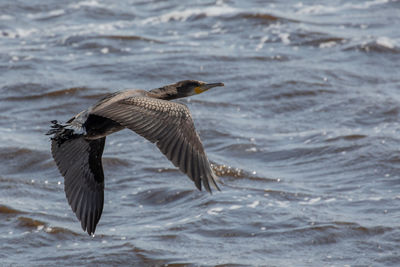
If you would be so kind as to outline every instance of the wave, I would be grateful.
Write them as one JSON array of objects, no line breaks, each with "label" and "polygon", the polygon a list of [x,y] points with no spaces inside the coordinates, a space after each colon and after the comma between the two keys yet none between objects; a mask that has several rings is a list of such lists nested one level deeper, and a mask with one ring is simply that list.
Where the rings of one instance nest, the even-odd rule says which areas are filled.
[{"label": "wave", "polygon": [[163,14],[159,16],[150,17],[142,20],[142,24],[156,24],[165,23],[173,21],[180,21],[184,22],[185,21],[190,20],[194,21],[206,17],[217,17],[229,14],[237,13],[237,9],[232,7],[226,6],[213,6],[200,9],[202,8],[195,8],[183,10],[174,11]]},{"label": "wave", "polygon": [[294,230],[285,231],[285,233],[297,233],[303,235],[309,235],[311,240],[309,241],[313,244],[321,245],[326,244],[336,243],[343,239],[354,238],[366,237],[370,237],[383,234],[388,231],[393,229],[389,227],[379,226],[366,227],[354,222],[335,221],[328,223],[314,223],[310,226],[293,229]]},{"label": "wave", "polygon": [[385,4],[389,2],[389,0],[374,0],[372,1],[364,1],[357,3],[346,3],[342,5],[323,5],[319,4],[315,5],[310,5],[304,6],[301,2],[295,6],[299,9],[295,12],[298,14],[324,14],[344,12],[344,11],[361,9],[377,8],[374,6]]},{"label": "wave", "polygon": [[292,22],[296,23],[300,22],[299,20],[285,17],[283,16],[278,15],[269,13],[255,12],[240,12],[232,16],[226,18],[232,20],[237,20],[244,19],[253,20],[259,23],[260,24],[265,24],[265,23],[269,24],[273,22],[277,22],[277,21],[285,23],[286,22]]},{"label": "wave", "polygon": [[400,52],[400,47],[398,42],[394,39],[386,37],[377,37],[377,38],[367,41],[362,41],[361,43],[351,44],[344,48],[343,50],[346,51],[352,50],[356,50],[364,52],[388,53],[399,54]]},{"label": "wave", "polygon": [[132,35],[98,35],[100,36],[95,36],[91,38],[101,38],[113,40],[128,41],[144,41],[152,43],[157,43],[161,44],[165,43],[165,42],[157,40],[158,39],[149,38],[140,36]]},{"label": "wave", "polygon": [[50,234],[64,234],[76,236],[80,236],[80,234],[74,232],[68,229],[67,229],[60,227],[52,227],[50,226],[46,223],[42,221],[30,218],[30,217],[21,216],[19,217],[18,218],[18,226],[24,228],[28,228],[32,230],[41,231],[43,231]]},{"label": "wave", "polygon": [[180,204],[185,205],[189,198],[193,197],[193,191],[196,190],[194,187],[182,190],[175,189],[173,186],[169,187],[165,187],[157,185],[158,186],[149,190],[143,190],[135,194],[135,202],[140,203],[144,205],[148,205],[165,206],[171,205],[175,207]]},{"label": "wave", "polygon": [[333,142],[341,140],[352,141],[354,141],[366,138],[369,136],[362,134],[350,134],[348,135],[343,135],[335,137],[329,138],[328,138],[324,141],[329,142]]},{"label": "wave", "polygon": [[45,21],[50,20],[61,17],[66,14],[66,11],[63,9],[56,9],[46,12],[29,13],[27,16],[28,18],[39,21]]},{"label": "wave", "polygon": [[2,147],[0,154],[0,159],[5,167],[2,168],[2,172],[6,174],[10,174],[31,173],[40,172],[48,169],[49,165],[50,153],[42,152],[44,151],[32,150],[27,148],[9,147]]},{"label": "wave", "polygon": [[[42,85],[29,83],[22,84],[17,84],[10,86],[8,86],[4,89],[12,91],[15,93],[19,93],[15,96],[8,96],[3,99],[10,101],[14,101],[31,100],[44,98],[48,97],[50,98],[62,96],[67,95],[73,95],[79,92],[84,91],[91,90],[87,87],[74,87],[57,90],[51,91],[51,89],[47,87],[43,87]],[[32,94],[32,91],[45,91],[44,93]],[[25,93],[26,90],[30,90],[28,91]]]},{"label": "wave", "polygon": [[[104,43],[88,42],[91,40],[102,39],[114,41],[118,41],[131,42],[140,41],[150,43],[154,43],[161,44],[165,43],[165,42],[152,38],[136,35],[128,35],[112,34],[108,35],[108,34],[102,35],[73,35],[63,39],[60,44],[71,46],[74,46],[80,48],[105,48]],[[81,44],[78,47],[77,44]]]},{"label": "wave", "polygon": [[302,39],[309,39],[310,36],[315,39],[303,41],[299,41],[296,45],[303,46],[312,46],[322,48],[328,48],[347,42],[348,40],[344,38],[338,37],[329,36],[323,37],[315,37],[312,35],[323,35],[319,33],[310,33],[306,35],[304,35]]},{"label": "wave", "polygon": [[24,214],[25,212],[18,210],[12,208],[4,205],[0,205],[0,214]]},{"label": "wave", "polygon": [[129,167],[133,165],[127,160],[121,159],[122,158],[112,157],[103,157],[103,165],[107,166],[107,168],[118,167]]}]

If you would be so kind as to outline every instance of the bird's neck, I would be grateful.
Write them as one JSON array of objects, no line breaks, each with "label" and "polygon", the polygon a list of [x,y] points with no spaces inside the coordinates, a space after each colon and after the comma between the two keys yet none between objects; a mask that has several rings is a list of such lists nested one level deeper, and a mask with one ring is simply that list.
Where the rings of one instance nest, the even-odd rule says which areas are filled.
[{"label": "bird's neck", "polygon": [[148,93],[148,96],[154,98],[162,99],[165,100],[170,100],[178,98],[180,98],[180,97],[175,86],[168,85],[166,86],[150,90]]}]

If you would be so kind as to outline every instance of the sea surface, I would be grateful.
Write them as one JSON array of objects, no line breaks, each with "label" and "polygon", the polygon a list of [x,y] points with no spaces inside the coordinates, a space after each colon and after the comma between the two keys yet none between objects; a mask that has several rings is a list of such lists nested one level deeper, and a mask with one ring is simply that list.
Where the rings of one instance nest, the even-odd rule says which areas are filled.
[{"label": "sea surface", "polygon": [[[269,1],[209,0],[186,1],[94,0],[61,1],[53,0],[1,0],[0,5],[0,266],[7,266],[258,266],[400,266],[400,0]],[[52,119],[64,122],[108,93],[129,88],[151,89],[186,79],[225,83],[225,87],[215,88],[203,94],[180,100],[189,107],[208,156],[220,178],[221,192],[201,192],[161,154],[154,145],[133,132],[125,130],[108,137],[103,160],[105,175],[105,202],[103,214],[94,237],[83,232],[65,197],[63,180],[51,156],[49,136],[45,135]]]}]

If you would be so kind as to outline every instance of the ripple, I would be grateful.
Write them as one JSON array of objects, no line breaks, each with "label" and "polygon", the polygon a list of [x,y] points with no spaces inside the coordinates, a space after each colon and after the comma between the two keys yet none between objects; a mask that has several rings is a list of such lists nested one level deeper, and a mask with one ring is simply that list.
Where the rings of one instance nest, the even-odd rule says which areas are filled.
[{"label": "ripple", "polygon": [[46,12],[39,12],[32,14],[32,13],[28,15],[28,17],[34,20],[41,21],[46,21],[61,17],[66,14],[66,11],[63,9],[55,9],[57,10],[53,10]]},{"label": "ripple", "polygon": [[176,205],[185,203],[190,197],[193,197],[193,192],[195,189],[191,190],[177,191],[179,190],[168,188],[163,187],[161,188],[153,188],[149,190],[141,191],[135,195],[135,199],[144,205],[155,205],[160,206]]},{"label": "ripple", "polygon": [[25,212],[20,211],[4,205],[0,205],[0,214],[22,214]]},{"label": "ripple", "polygon": [[285,23],[286,22],[297,22],[295,23],[301,22],[298,20],[284,17],[268,13],[254,12],[241,12],[239,13],[234,15],[227,18],[229,20],[238,20],[243,19],[254,20],[258,25],[269,24],[270,24],[277,21]]},{"label": "ripple", "polygon": [[91,38],[96,38],[103,39],[101,38],[113,40],[128,41],[145,41],[151,43],[153,43],[164,44],[165,42],[150,38],[142,37],[143,36],[127,35],[104,35],[100,36],[96,36]]},{"label": "ripple", "polygon": [[312,40],[306,41],[301,41],[297,43],[297,45],[306,46],[313,46],[321,48],[328,48],[348,42],[348,40],[344,38],[338,37],[328,37],[330,36],[324,37],[318,37],[318,35],[323,35],[318,33],[317,34],[313,33],[314,34],[304,34],[303,36],[299,35],[300,39],[308,39],[313,38]]},{"label": "ripple", "polygon": [[378,38],[370,40],[363,41],[360,43],[355,43],[357,44],[352,43],[346,46],[343,50],[346,51],[352,50],[356,50],[364,52],[379,53],[399,54],[400,52],[400,47],[398,43],[394,40],[390,39],[386,37],[378,37]]},{"label": "ripple", "polygon": [[[6,97],[5,100],[12,101],[32,100],[36,99],[49,98],[53,98],[63,96],[69,96],[77,94],[77,93],[89,90],[91,88],[85,87],[72,87],[74,88],[69,88],[46,92],[39,94],[23,94],[19,96],[14,96]],[[19,86],[14,86],[19,88],[16,90],[23,90],[22,88],[26,86],[28,86],[26,85],[23,85]],[[30,87],[31,85],[27,85]]]},{"label": "ripple", "polygon": [[0,160],[6,164],[2,169],[2,173],[14,174],[29,173],[33,173],[43,171],[48,169],[50,156],[49,153],[23,148],[10,147],[6,147],[1,149],[0,156]]},{"label": "ripple", "polygon": [[264,21],[264,20],[271,21],[276,21],[282,18],[270,14],[262,13],[240,13],[238,17],[246,18],[251,19],[261,20]]},{"label": "ripple", "polygon": [[367,135],[359,134],[349,134],[351,135],[347,135],[339,136],[335,137],[326,139],[327,142],[334,142],[339,140],[354,141],[366,138],[368,137]]},{"label": "ripple", "polygon": [[18,218],[18,226],[23,228],[27,228],[38,231],[44,231],[45,233],[58,235],[58,234],[75,236],[79,236],[80,235],[68,229],[63,228],[59,227],[52,227],[48,226],[48,224],[42,221],[33,219],[29,217],[25,217],[21,216],[19,217]]},{"label": "ripple", "polygon": [[338,221],[328,224],[315,224],[311,226],[303,228],[293,230],[293,231],[304,234],[309,233],[312,238],[312,243],[321,245],[326,244],[336,243],[343,239],[354,238],[354,237],[358,238],[375,236],[379,235],[383,235],[386,231],[391,231],[392,229],[385,227],[380,226],[372,227],[365,227],[353,222],[343,222]]},{"label": "ripple", "polygon": [[114,168],[123,167],[131,167],[132,165],[130,162],[130,161],[122,159],[115,157],[103,157],[103,161],[102,159],[104,165],[108,167],[106,168],[116,167]]}]

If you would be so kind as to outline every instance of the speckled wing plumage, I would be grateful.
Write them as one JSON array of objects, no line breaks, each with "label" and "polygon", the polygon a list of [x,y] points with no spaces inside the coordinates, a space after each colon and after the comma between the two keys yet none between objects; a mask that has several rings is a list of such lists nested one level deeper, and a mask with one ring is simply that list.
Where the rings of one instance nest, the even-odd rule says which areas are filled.
[{"label": "speckled wing plumage", "polygon": [[72,135],[63,137],[64,130],[61,126],[56,132],[55,136],[52,140],[52,154],[59,169],[65,180],[64,184],[66,196],[71,207],[77,217],[81,222],[82,229],[90,234],[95,232],[96,226],[102,214],[104,199],[104,177],[101,159],[105,142],[105,137],[94,140],[86,140],[83,136],[77,135]]},{"label": "speckled wing plumage", "polygon": [[211,168],[198,135],[196,131],[188,108],[182,104],[149,97],[144,94],[136,96],[123,98],[108,104],[104,103],[95,107],[90,113],[111,119],[132,130],[157,145],[160,150],[167,158],[193,181],[199,190],[204,186],[207,191],[211,192],[210,184],[219,190],[218,186],[215,182],[216,177]]}]

